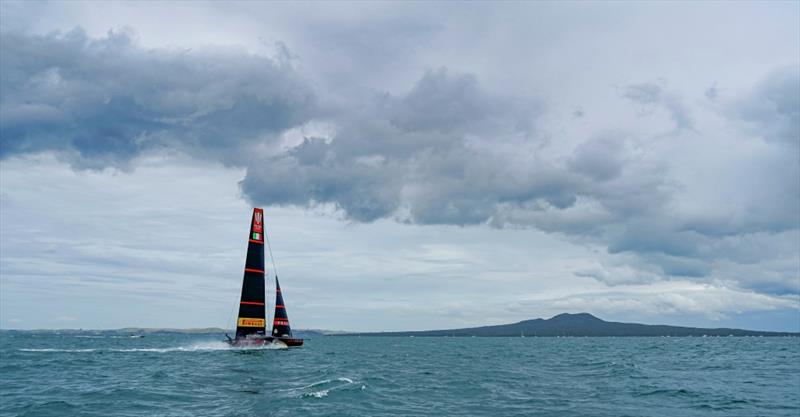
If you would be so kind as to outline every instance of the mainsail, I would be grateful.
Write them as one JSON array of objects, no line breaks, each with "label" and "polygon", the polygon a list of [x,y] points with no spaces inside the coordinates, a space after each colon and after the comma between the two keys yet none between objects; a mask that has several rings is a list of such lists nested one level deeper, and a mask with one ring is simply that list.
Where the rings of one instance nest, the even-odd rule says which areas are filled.
[{"label": "mainsail", "polygon": [[276,301],[273,324],[272,337],[291,338],[292,335],[288,317],[284,303],[277,275],[275,276],[276,286]]},{"label": "mainsail", "polygon": [[279,342],[284,345],[290,347],[303,345],[304,339],[293,339],[280,287],[276,276],[276,302],[272,335],[267,334],[266,329],[265,300],[265,255],[264,246],[265,242],[269,245],[264,224],[263,210],[259,208],[254,208],[248,239],[248,249],[244,272],[239,312],[237,322],[236,337],[232,338],[226,334],[227,342],[232,346],[238,347],[259,346]]},{"label": "mainsail", "polygon": [[244,338],[251,335],[265,336],[266,321],[265,312],[265,278],[264,239],[263,210],[259,208],[254,208],[248,240],[248,247],[243,279],[236,333],[236,339]]}]

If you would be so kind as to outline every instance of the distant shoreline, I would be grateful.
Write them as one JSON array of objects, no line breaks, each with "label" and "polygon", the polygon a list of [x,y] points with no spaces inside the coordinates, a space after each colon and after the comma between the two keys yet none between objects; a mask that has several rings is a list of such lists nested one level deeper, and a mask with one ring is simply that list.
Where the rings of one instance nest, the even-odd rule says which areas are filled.
[{"label": "distant shoreline", "polygon": [[[57,333],[68,334],[89,333],[119,335],[135,335],[164,333],[187,334],[214,334],[235,333],[235,329],[224,329],[215,327],[203,328],[133,328],[107,329],[0,329],[0,332]],[[329,335],[343,332],[320,330],[294,329],[295,333],[322,335]]]},{"label": "distant shoreline", "polygon": [[[563,313],[547,319],[535,319],[506,324],[454,329],[410,331],[366,332],[351,332],[338,330],[312,329],[297,329],[293,331],[306,337],[322,336],[375,337],[554,337],[705,337],[751,336],[774,337],[800,337],[800,332],[768,331],[727,328],[705,328],[613,322],[606,321],[587,313],[568,314]],[[179,334],[221,334],[234,332],[234,330],[215,327],[197,328],[151,328],[127,327],[116,329],[0,329],[0,332],[33,332],[131,334],[175,333]]]}]

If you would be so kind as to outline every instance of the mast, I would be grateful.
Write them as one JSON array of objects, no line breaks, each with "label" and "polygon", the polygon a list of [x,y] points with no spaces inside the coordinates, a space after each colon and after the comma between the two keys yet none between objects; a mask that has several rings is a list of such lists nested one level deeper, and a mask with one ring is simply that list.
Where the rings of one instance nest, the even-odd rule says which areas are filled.
[{"label": "mast", "polygon": [[276,302],[274,314],[272,336],[277,337],[282,337],[291,338],[292,334],[289,321],[277,276],[275,277],[276,285]]},{"label": "mast", "polygon": [[237,321],[236,338],[243,338],[249,335],[265,335],[266,322],[265,313],[265,278],[263,209],[254,207],[248,239],[248,247],[245,265],[239,312]]}]

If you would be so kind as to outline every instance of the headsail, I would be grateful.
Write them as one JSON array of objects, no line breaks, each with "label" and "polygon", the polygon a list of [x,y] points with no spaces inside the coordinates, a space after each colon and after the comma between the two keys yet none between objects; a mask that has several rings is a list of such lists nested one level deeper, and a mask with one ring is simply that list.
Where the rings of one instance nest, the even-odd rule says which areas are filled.
[{"label": "headsail", "polygon": [[273,324],[272,336],[276,337],[291,338],[292,335],[287,312],[284,303],[277,275],[275,276],[276,285],[276,301]]},{"label": "headsail", "polygon": [[263,210],[259,208],[254,208],[248,240],[248,247],[243,279],[236,333],[236,339],[247,337],[249,335],[265,335],[266,322],[265,311],[265,284],[264,235]]}]

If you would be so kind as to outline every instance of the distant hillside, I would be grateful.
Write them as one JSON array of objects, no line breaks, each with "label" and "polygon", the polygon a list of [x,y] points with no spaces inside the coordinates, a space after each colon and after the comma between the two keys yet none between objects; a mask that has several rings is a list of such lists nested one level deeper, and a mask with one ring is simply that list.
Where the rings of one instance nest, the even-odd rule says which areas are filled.
[{"label": "distant hillside", "polygon": [[457,337],[518,337],[522,336],[531,337],[548,337],[567,336],[588,337],[621,336],[749,336],[800,336],[800,333],[755,331],[738,329],[718,328],[714,329],[613,322],[605,321],[587,313],[571,314],[563,313],[548,319],[527,320],[511,324],[444,330],[364,333],[350,333],[342,336],[376,336]]}]

